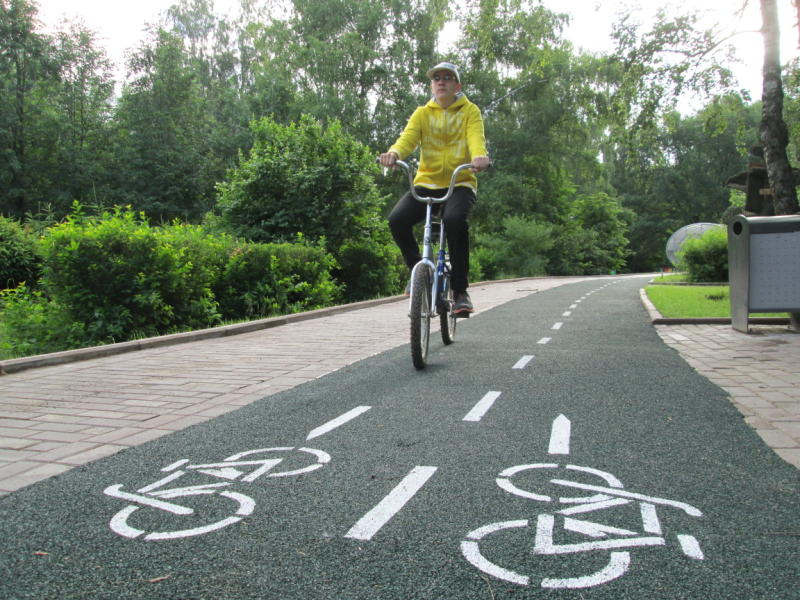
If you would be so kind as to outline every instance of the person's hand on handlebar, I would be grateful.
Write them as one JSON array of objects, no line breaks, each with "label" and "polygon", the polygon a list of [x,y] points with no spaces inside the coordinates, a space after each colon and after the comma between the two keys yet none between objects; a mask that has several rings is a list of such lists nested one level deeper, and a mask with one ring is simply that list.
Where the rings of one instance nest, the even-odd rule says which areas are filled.
[{"label": "person's hand on handlebar", "polygon": [[391,151],[382,154],[379,156],[378,161],[380,165],[386,168],[394,166],[399,157],[396,152]]},{"label": "person's hand on handlebar", "polygon": [[475,172],[479,172],[484,171],[490,167],[491,162],[488,156],[480,156],[472,158],[471,165],[470,171]]}]

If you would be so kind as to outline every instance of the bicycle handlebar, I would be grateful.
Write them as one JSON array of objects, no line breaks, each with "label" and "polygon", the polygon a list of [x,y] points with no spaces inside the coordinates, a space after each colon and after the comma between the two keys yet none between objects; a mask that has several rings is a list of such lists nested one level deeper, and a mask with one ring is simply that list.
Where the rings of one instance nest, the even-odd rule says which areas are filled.
[{"label": "bicycle handlebar", "polygon": [[404,169],[408,175],[411,194],[417,201],[436,204],[445,202],[450,199],[453,191],[458,173],[465,169],[473,167],[470,163],[459,165],[453,172],[447,193],[442,198],[438,198],[419,196],[416,191],[413,181],[413,177],[412,168],[405,162],[399,159],[395,161],[395,165],[398,165]]}]

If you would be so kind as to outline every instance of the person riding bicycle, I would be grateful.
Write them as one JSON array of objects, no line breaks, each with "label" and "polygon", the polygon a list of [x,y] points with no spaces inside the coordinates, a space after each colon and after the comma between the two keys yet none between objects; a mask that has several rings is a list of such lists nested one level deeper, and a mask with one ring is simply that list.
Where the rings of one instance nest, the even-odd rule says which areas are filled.
[{"label": "person riding bicycle", "polygon": [[[487,169],[490,165],[480,109],[463,94],[458,68],[453,63],[443,62],[428,70],[433,98],[425,105],[417,108],[411,116],[404,130],[387,152],[380,155],[379,162],[383,167],[390,167],[420,147],[420,163],[414,181],[415,187],[424,189],[424,194],[434,197],[442,197],[446,194],[454,169],[461,164],[469,163],[473,166],[460,174],[452,197],[444,205],[442,215],[448,242],[452,274],[451,278],[455,299],[454,313],[463,315],[471,313],[474,309],[467,291],[469,266],[469,216],[476,199],[477,180],[474,173]],[[421,259],[419,246],[413,232],[413,226],[425,219],[425,204],[416,201],[408,191],[396,204],[389,216],[389,227],[409,269]]]}]

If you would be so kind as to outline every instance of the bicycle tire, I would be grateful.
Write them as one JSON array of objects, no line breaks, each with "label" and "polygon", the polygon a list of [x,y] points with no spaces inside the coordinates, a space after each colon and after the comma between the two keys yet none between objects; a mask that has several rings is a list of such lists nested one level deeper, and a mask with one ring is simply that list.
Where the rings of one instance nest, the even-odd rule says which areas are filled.
[{"label": "bicycle tire", "polygon": [[454,294],[451,285],[449,273],[446,273],[442,282],[444,292],[443,293],[442,305],[439,310],[440,314],[440,328],[442,340],[445,345],[451,345],[455,340],[457,319],[454,310]]},{"label": "bicycle tire", "polygon": [[430,329],[430,321],[431,309],[430,305],[431,287],[430,275],[427,268],[419,268],[415,271],[411,289],[410,334],[412,361],[417,370],[425,368],[428,352]]},{"label": "bicycle tire", "polygon": [[[255,503],[252,498],[238,492],[224,491],[217,493],[210,493],[206,490],[195,490],[187,489],[171,495],[170,499],[189,496],[195,497],[200,496],[205,498],[211,495],[216,498],[223,497],[235,502],[238,506],[237,510],[230,516],[208,524],[185,529],[149,532],[132,526],[129,522],[130,517],[138,511],[157,510],[147,507],[143,507],[131,504],[117,512],[110,520],[109,526],[112,531],[120,536],[132,539],[140,538],[147,541],[180,539],[210,533],[239,522],[246,516],[251,515],[255,507]],[[180,521],[183,517],[177,516],[176,519]]]}]

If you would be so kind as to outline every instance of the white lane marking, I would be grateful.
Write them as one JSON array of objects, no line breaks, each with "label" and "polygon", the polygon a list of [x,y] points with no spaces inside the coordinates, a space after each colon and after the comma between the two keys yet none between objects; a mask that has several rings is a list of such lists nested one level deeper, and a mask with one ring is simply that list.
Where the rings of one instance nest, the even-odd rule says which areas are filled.
[{"label": "white lane marking", "polygon": [[543,555],[573,554],[587,551],[617,549],[631,547],[654,546],[664,546],[666,542],[663,537],[629,537],[589,542],[569,544],[555,544],[553,540],[553,532],[555,521],[554,516],[550,514],[539,514],[537,522],[537,531],[534,546],[534,554]]},{"label": "white lane marking", "polygon": [[426,466],[416,466],[383,500],[359,520],[347,533],[345,537],[359,540],[368,541],[390,520],[400,511],[403,507],[422,487],[436,471],[438,467]]},{"label": "white lane marking", "polygon": [[535,357],[532,355],[525,355],[517,361],[511,369],[522,369]]},{"label": "white lane marking", "polygon": [[162,472],[167,472],[172,471],[189,462],[189,459],[181,459],[161,469]]},{"label": "white lane marking", "polygon": [[346,423],[367,411],[372,407],[368,406],[359,406],[328,422],[312,430],[307,436],[306,441],[319,437]]},{"label": "white lane marking", "polygon": [[[612,508],[618,506],[629,504],[632,501],[624,499],[618,498],[577,505],[569,508],[557,511],[557,514],[568,515],[579,514]],[[661,533],[659,532],[653,532],[647,531],[650,533]]]},{"label": "white lane marking", "polygon": [[543,502],[552,502],[552,497],[538,494],[521,489],[514,485],[510,480],[515,474],[524,470],[535,469],[551,469],[558,468],[558,464],[546,463],[536,463],[534,464],[520,465],[506,469],[496,478],[496,484],[505,491],[514,495],[533,500]]},{"label": "white lane marking", "polygon": [[467,536],[468,540],[462,541],[461,548],[463,556],[474,566],[480,570],[496,578],[517,584],[527,586],[530,581],[528,577],[498,566],[487,559],[481,554],[478,543],[485,536],[504,529],[523,528],[528,526],[528,520],[519,520],[494,523],[472,531]]},{"label": "white lane marking", "polygon": [[[136,491],[143,494],[148,493],[165,485],[176,479],[181,477],[186,473],[183,471],[178,471],[159,480],[151,484],[141,488]],[[163,468],[162,472],[166,470]]]},{"label": "white lane marking", "polygon": [[552,338],[548,337],[543,337],[536,343],[542,345],[546,344],[551,341]]},{"label": "white lane marking", "polygon": [[577,308],[577,304],[573,304],[568,307],[571,309],[575,309]]},{"label": "white lane marking", "polygon": [[699,545],[699,543],[695,537],[690,535],[677,535],[678,540],[682,550],[686,556],[699,560],[704,560],[704,555]]},{"label": "white lane marking", "polygon": [[110,529],[119,535],[132,539],[134,539],[144,533],[144,530],[134,528],[127,524],[127,517],[139,508],[134,505],[130,505],[115,514],[110,521],[109,525]]},{"label": "white lane marking", "polygon": [[594,468],[574,465],[566,465],[566,469],[579,471],[592,474],[603,479],[611,486],[620,489],[624,487],[621,481],[616,477],[610,473]]},{"label": "white lane marking", "polygon": [[251,515],[255,507],[255,502],[249,497],[236,492],[225,491],[220,493],[220,495],[239,502],[239,507],[235,514],[236,516],[228,517],[219,521],[208,525],[186,530],[166,532],[154,532],[145,536],[144,540],[151,541],[177,539],[200,535],[221,529],[229,525],[239,522],[243,516]]},{"label": "white lane marking", "polygon": [[604,538],[609,535],[628,536],[635,536],[637,532],[588,521],[575,519],[568,517],[564,519],[564,529],[570,531],[588,536],[594,538]]},{"label": "white lane marking", "polygon": [[557,485],[591,491],[600,492],[612,496],[634,499],[654,504],[670,506],[681,509],[688,515],[698,517],[703,517],[702,512],[698,509],[686,503],[630,492],[623,490],[603,487],[556,479],[550,481]]},{"label": "white lane marking", "polygon": [[581,577],[560,579],[546,578],[542,580],[541,587],[549,589],[578,589],[600,585],[611,581],[623,575],[627,570],[630,564],[630,552],[612,552],[610,558],[609,564],[599,571],[591,575]]},{"label": "white lane marking", "polygon": [[572,312],[570,311],[565,311],[562,315],[563,317],[567,317],[571,316]]},{"label": "white lane marking", "polygon": [[662,534],[662,528],[654,505],[643,502],[640,505],[640,509],[642,517],[644,531],[648,533],[658,534]]},{"label": "white lane marking", "polygon": [[563,326],[563,322],[556,322],[552,327],[553,330],[559,330]]},{"label": "white lane marking", "polygon": [[464,421],[479,422],[481,419],[491,407],[501,394],[501,392],[495,391],[490,391],[475,405],[463,419]]},{"label": "white lane marking", "polygon": [[121,490],[122,486],[118,484],[104,488],[104,494],[112,497],[147,506],[168,512],[178,515],[190,515],[194,513],[193,509],[179,505],[163,501],[147,496],[125,492]]},{"label": "white lane marking", "polygon": [[571,424],[570,420],[562,414],[557,417],[553,422],[551,430],[551,434],[548,452],[550,454],[569,454],[570,450]]}]

